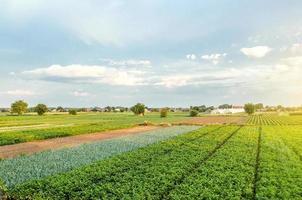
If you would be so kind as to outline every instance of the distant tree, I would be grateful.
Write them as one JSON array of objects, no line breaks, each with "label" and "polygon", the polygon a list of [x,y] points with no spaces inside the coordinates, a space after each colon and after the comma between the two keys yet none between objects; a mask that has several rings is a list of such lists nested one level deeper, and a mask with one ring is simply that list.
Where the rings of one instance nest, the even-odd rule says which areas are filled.
[{"label": "distant tree", "polygon": [[263,104],[262,103],[258,103],[256,104],[255,105],[255,110],[259,110],[264,108]]},{"label": "distant tree", "polygon": [[41,115],[45,114],[48,110],[47,106],[44,104],[38,104],[35,108],[35,112],[37,112],[37,114],[41,116]]},{"label": "distant tree", "polygon": [[199,112],[197,110],[191,109],[189,113],[190,116],[192,117],[196,117],[197,116]]},{"label": "distant tree", "polygon": [[65,112],[65,109],[63,107],[59,106],[56,108],[56,111],[61,112]]},{"label": "distant tree", "polygon": [[255,111],[255,105],[251,103],[248,103],[244,105],[244,109],[246,113],[250,115],[254,113]]},{"label": "distant tree", "polygon": [[14,113],[18,113],[16,114],[21,115],[27,111],[28,105],[25,101],[21,100],[17,101],[11,104],[11,112]]},{"label": "distant tree", "polygon": [[131,108],[130,110],[136,115],[144,115],[146,106],[145,105],[141,103],[138,103],[132,107]]},{"label": "distant tree", "polygon": [[219,105],[218,108],[221,109],[225,109],[232,108],[232,105],[228,104],[221,104],[223,105]]},{"label": "distant tree", "polygon": [[167,117],[169,109],[170,108],[162,108],[160,111],[160,117],[162,118]]},{"label": "distant tree", "polygon": [[77,110],[75,109],[70,109],[69,112],[70,115],[77,115]]}]

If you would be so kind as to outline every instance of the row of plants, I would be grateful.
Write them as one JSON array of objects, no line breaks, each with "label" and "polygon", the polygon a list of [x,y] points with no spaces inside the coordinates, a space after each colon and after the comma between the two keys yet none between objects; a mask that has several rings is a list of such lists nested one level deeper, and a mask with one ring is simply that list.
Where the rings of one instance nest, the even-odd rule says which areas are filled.
[{"label": "row of plants", "polygon": [[221,148],[209,159],[202,165],[196,168],[196,170],[187,177],[182,180],[179,185],[175,186],[172,190],[167,193],[166,198],[169,199],[253,199],[254,193],[253,194],[257,150],[259,133],[258,131],[258,127],[244,127]]},{"label": "row of plants", "polygon": [[[184,114],[175,114],[165,118],[160,118],[156,115],[150,114],[143,117],[126,114],[100,114],[86,114],[75,116],[68,116],[64,115],[60,116],[46,116],[40,121],[50,126],[46,128],[26,129],[26,128],[19,130],[0,132],[0,145],[6,145],[18,143],[27,142],[35,140],[40,140],[58,137],[62,137],[76,135],[81,134],[92,133],[110,130],[133,127],[145,121],[153,123],[170,122],[180,121],[185,118]],[[7,117],[11,119],[6,123],[10,122],[13,124],[22,124],[25,120],[27,124],[39,120],[37,116],[20,116],[23,120],[17,119],[20,117]],[[54,127],[51,125],[62,125],[62,127]],[[0,121],[4,119],[1,118],[7,118],[1,116]]]},{"label": "row of plants", "polygon": [[302,116],[280,115],[274,114],[259,114],[255,115],[252,115],[248,117],[247,124],[250,125],[260,125],[258,126],[265,125],[302,125]]},{"label": "row of plants", "polygon": [[[285,126],[281,127],[273,126],[264,126],[263,128],[260,157],[259,176],[259,180],[257,183],[257,199],[301,199],[302,195],[302,164],[301,159],[293,149],[284,140],[284,138],[288,137],[292,144],[297,143],[297,145],[302,145],[301,140],[302,137],[300,129],[300,135],[295,135],[300,139],[297,141],[291,138],[292,131],[300,127],[294,126]],[[283,133],[280,132],[282,129]]]},{"label": "row of plants", "polygon": [[0,175],[5,181],[7,186],[11,187],[15,185],[31,179],[38,179],[43,177],[68,171],[91,163],[98,160],[102,160],[109,157],[139,148],[177,136],[186,133],[193,131],[200,128],[199,126],[179,126],[175,127],[171,127],[153,130],[142,133],[141,134],[126,136],[119,138],[81,145],[76,147],[44,152],[28,156],[23,156],[15,158],[3,160],[0,164]]},{"label": "row of plants", "polygon": [[10,188],[10,195],[16,199],[37,199],[39,198],[58,199],[141,199],[142,197],[156,199],[160,199],[163,193],[175,184],[174,181],[193,170],[197,163],[201,162],[218,149],[239,130],[239,126],[230,126],[220,127],[212,126],[197,130],[189,134],[178,136],[177,138],[134,151],[116,156],[69,172],[44,178],[39,180],[33,180]]}]

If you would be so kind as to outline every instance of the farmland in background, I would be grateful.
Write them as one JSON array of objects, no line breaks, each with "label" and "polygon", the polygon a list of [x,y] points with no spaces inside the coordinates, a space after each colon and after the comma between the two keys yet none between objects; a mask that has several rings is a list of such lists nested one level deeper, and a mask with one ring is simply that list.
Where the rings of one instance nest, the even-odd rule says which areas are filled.
[{"label": "farmland in background", "polygon": [[[249,116],[244,115],[228,116],[204,116],[193,118],[188,118],[186,113],[171,113],[167,119],[161,119],[158,113],[148,114],[144,117],[137,117],[126,113],[122,114],[117,113],[111,114],[104,113],[100,114],[86,114],[75,116],[62,115],[58,116],[45,116],[42,123],[51,123],[59,125],[59,121],[66,117],[66,124],[74,122],[78,126],[87,126],[91,123],[110,124],[120,127],[119,122],[126,127],[136,125],[145,121],[159,123],[163,121],[178,124],[190,121],[199,124],[208,124],[204,127],[176,126],[166,129],[170,131],[153,130],[150,135],[144,134],[113,140],[84,145],[77,147],[39,153],[29,156],[24,156],[0,161],[1,172],[0,177],[8,188],[8,194],[13,199],[162,199],[294,199],[301,200],[302,193],[302,115],[298,114],[270,113],[259,113]],[[29,125],[38,116],[24,116],[19,118],[21,123]],[[6,124],[18,124],[9,119]],[[58,128],[46,128],[45,131],[52,131]],[[29,131],[40,131],[40,128]],[[65,129],[72,130],[70,126]]]}]

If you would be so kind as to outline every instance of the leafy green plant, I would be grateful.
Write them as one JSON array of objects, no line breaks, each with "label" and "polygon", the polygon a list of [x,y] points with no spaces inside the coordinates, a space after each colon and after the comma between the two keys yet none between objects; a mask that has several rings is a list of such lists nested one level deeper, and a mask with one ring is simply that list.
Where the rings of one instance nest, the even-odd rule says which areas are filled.
[{"label": "leafy green plant", "polygon": [[129,109],[136,115],[143,115],[145,114],[145,110],[146,106],[145,105],[141,103],[138,103]]},{"label": "leafy green plant", "polygon": [[37,114],[41,116],[41,115],[45,114],[48,110],[47,106],[44,104],[39,104],[35,107],[34,111],[35,110],[36,113],[37,111]]},{"label": "leafy green plant", "polygon": [[190,117],[195,117],[200,113],[196,110],[192,110],[194,109],[190,110],[190,114],[189,112]]}]

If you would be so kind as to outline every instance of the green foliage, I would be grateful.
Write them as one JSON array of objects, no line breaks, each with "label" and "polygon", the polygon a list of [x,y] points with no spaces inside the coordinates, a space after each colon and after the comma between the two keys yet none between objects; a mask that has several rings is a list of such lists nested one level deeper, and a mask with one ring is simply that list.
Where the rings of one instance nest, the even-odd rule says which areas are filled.
[{"label": "green foliage", "polygon": [[146,121],[155,124],[159,124],[162,122],[167,123],[183,121],[186,117],[187,113],[171,113],[169,117],[165,118],[160,118],[157,113],[147,113],[144,118],[127,113],[78,113],[77,117],[71,117],[66,114],[51,114],[41,117],[33,115],[21,116],[17,117],[13,116],[0,116],[0,146],[3,145],[12,144],[31,141],[38,140],[82,134],[100,132],[110,130],[133,127]]},{"label": "green foliage", "polygon": [[40,114],[40,116],[45,114],[48,110],[47,106],[44,104],[38,104],[35,108],[35,113],[36,111],[39,116]]},{"label": "green foliage", "polygon": [[160,111],[160,117],[162,118],[167,117],[169,110],[169,108],[162,108]]},{"label": "green foliage", "polygon": [[77,115],[77,110],[75,109],[70,109],[69,112],[70,115]]},{"label": "green foliage", "polygon": [[255,113],[255,105],[251,103],[248,103],[244,105],[244,109],[246,113],[250,115],[254,113]]},{"label": "green foliage", "polygon": [[27,103],[22,100],[19,100],[11,104],[11,112],[13,113],[17,113],[15,114],[21,115],[27,111],[28,105]]},{"label": "green foliage", "polygon": [[138,103],[132,107],[131,108],[130,110],[136,115],[144,115],[146,106],[145,105],[141,103]]},{"label": "green foliage", "polygon": [[[32,179],[37,179],[43,177],[60,173],[89,164],[95,161],[102,160],[112,156],[137,149],[155,143],[198,129],[198,126],[179,126],[153,130],[141,133],[142,134],[133,135],[86,144],[71,148],[66,148],[53,151],[48,151],[27,156],[25,156],[4,160],[0,164],[0,175],[5,181],[9,187],[13,187],[13,186]],[[13,172],[18,172],[18,176]]]},{"label": "green foliage", "polygon": [[186,134],[177,137],[171,140],[156,144],[128,153],[119,155],[70,172],[49,177],[39,180],[31,181],[12,188],[11,192],[17,200],[26,197],[33,198],[37,195],[41,195],[50,199],[78,199],[76,198],[89,199],[97,198],[100,199],[122,199],[127,197],[127,199],[137,199],[148,196],[154,199],[160,199],[163,194],[175,186],[175,181],[181,177],[185,177],[189,175],[198,163],[203,162],[215,148],[219,148],[223,143],[238,127],[234,126],[230,126],[219,129],[215,126],[211,126]]},{"label": "green foliage", "polygon": [[258,103],[256,104],[255,105],[255,110],[260,110],[264,108],[263,104],[262,103]]},{"label": "green foliage", "polygon": [[3,200],[7,198],[7,193],[8,191],[6,186],[2,180],[0,178],[0,199],[2,200],[3,198]]},{"label": "green foliage", "polygon": [[223,105],[219,105],[218,108],[221,109],[225,109],[232,108],[232,105],[228,104],[221,104]]},{"label": "green foliage", "polygon": [[195,117],[200,113],[196,110],[192,110],[194,109],[190,110],[190,114],[189,112],[190,117]]}]

